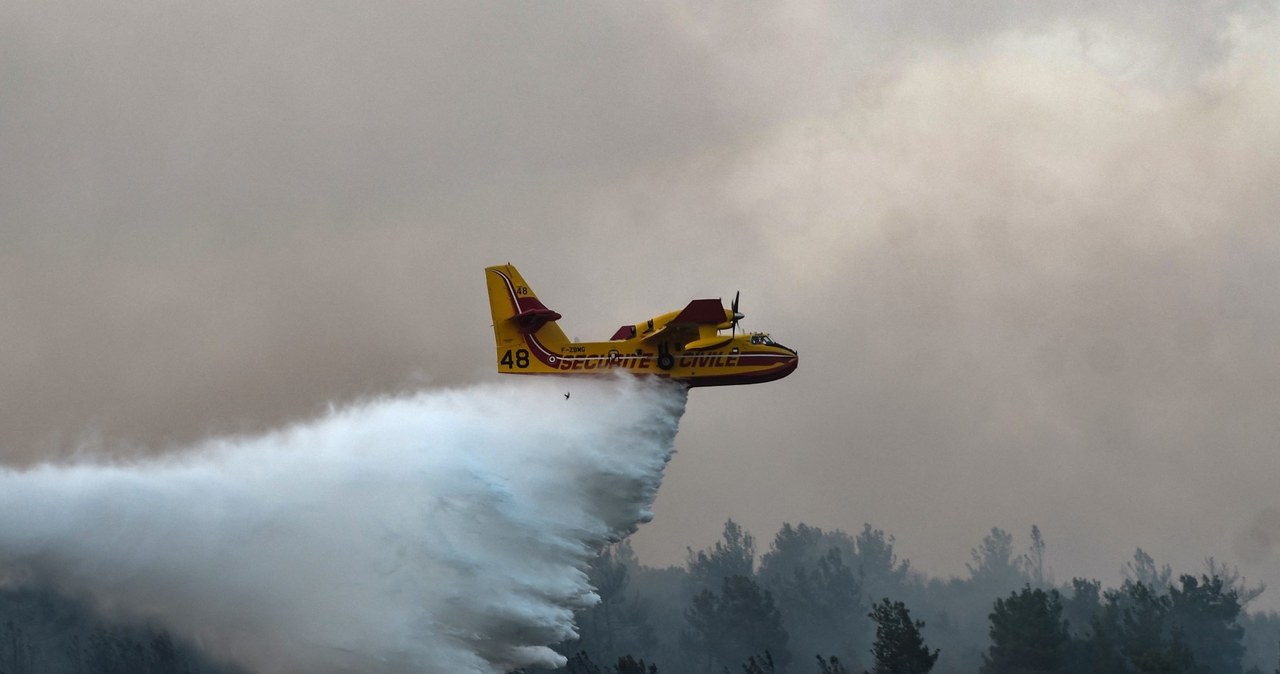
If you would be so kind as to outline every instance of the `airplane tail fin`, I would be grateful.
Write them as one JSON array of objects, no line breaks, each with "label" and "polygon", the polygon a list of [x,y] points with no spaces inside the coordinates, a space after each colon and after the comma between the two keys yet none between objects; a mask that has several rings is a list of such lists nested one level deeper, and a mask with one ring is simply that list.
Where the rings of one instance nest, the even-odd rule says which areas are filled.
[{"label": "airplane tail fin", "polygon": [[513,265],[487,266],[486,276],[496,344],[499,352],[525,344],[525,336],[533,335],[541,344],[551,347],[569,343],[568,339],[556,323],[561,315],[543,305]]}]

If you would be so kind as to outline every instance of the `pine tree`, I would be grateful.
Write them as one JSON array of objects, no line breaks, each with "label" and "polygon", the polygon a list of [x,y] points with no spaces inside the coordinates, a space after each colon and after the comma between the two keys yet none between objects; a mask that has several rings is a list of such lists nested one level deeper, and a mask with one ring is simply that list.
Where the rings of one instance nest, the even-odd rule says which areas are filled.
[{"label": "pine tree", "polygon": [[820,654],[816,656],[819,666],[819,674],[850,674],[848,670],[839,660],[836,656],[831,656],[828,660],[824,660]]},{"label": "pine tree", "polygon": [[579,652],[568,659],[565,668],[566,674],[605,674],[601,668],[593,663],[586,652]]},{"label": "pine tree", "polygon": [[743,666],[744,674],[776,674],[776,668],[771,655],[766,651],[762,657],[758,659],[754,656],[750,656],[747,661]]},{"label": "pine tree", "polygon": [[875,605],[869,616],[876,624],[876,638],[872,649],[875,665],[869,674],[925,674],[931,670],[940,654],[937,649],[930,652],[919,631],[926,624],[922,621],[912,621],[908,610],[903,602],[892,602],[886,597],[880,604]]},{"label": "pine tree", "polygon": [[1127,604],[1120,613],[1119,630],[1119,649],[1128,661],[1131,671],[1141,674],[1180,674],[1194,671],[1194,660],[1185,643],[1182,629],[1175,625],[1171,627],[1168,617],[1171,605],[1171,597],[1159,593],[1142,582],[1126,583],[1122,592],[1109,595],[1109,602]]},{"label": "pine tree", "polygon": [[620,657],[615,668],[615,674],[657,674],[658,671],[656,665],[647,665],[643,659],[637,660],[630,655]]},{"label": "pine tree", "polygon": [[1242,674],[1244,649],[1242,644],[1244,630],[1236,621],[1242,609],[1235,591],[1227,588],[1223,579],[1217,576],[1196,578],[1189,575],[1181,575],[1178,586],[1170,588],[1169,619],[1181,630],[1185,644],[1200,671],[1206,674]]},{"label": "pine tree", "polygon": [[700,655],[704,662],[706,671],[714,671],[716,663],[722,667],[740,663],[750,656],[766,651],[772,653],[771,658],[783,669],[789,660],[788,635],[782,625],[782,619],[771,594],[763,590],[750,578],[743,576],[734,576],[723,579],[720,594],[705,590],[696,595],[684,615],[689,627],[682,635],[682,644],[687,653]]},{"label": "pine tree", "polygon": [[754,577],[756,552],[754,537],[731,519],[725,523],[721,541],[717,541],[711,550],[694,552],[691,548],[687,550],[687,559],[686,564],[690,579],[695,589],[713,589],[719,587],[723,579],[736,576]]},{"label": "pine tree", "polygon": [[1023,672],[1051,673],[1062,671],[1066,659],[1069,640],[1066,627],[1062,620],[1062,603],[1057,590],[1044,590],[1027,586],[1005,599],[997,599],[989,617],[991,645],[983,657],[982,674],[999,674]]}]

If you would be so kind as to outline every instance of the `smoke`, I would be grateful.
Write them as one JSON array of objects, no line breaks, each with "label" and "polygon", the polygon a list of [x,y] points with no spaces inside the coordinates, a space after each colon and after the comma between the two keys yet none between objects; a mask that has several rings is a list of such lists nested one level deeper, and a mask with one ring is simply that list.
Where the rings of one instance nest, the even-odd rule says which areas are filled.
[{"label": "smoke", "polygon": [[1257,514],[1251,526],[1236,536],[1235,550],[1242,560],[1250,564],[1260,564],[1265,563],[1272,553],[1273,549],[1280,545],[1280,508],[1271,507],[1263,510]]},{"label": "smoke", "polygon": [[559,666],[564,660],[546,646],[574,636],[573,610],[597,601],[583,569],[603,543],[622,538],[648,519],[685,403],[684,392],[663,383],[627,379],[585,382],[529,380],[382,400],[333,411],[323,418],[259,437],[216,440],[155,460],[134,464],[49,466],[0,473],[0,559],[9,577],[90,597],[103,611],[131,618],[153,620],[235,662],[263,672],[503,672],[521,665]]}]

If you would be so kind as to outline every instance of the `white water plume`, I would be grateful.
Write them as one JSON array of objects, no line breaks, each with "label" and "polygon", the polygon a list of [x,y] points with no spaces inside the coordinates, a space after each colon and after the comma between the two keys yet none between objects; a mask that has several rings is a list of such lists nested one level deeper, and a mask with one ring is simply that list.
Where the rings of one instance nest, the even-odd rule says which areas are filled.
[{"label": "white water plume", "polygon": [[0,561],[8,575],[91,598],[107,613],[154,621],[201,644],[215,654],[263,673],[326,672],[500,673],[522,665],[558,666],[563,660],[546,646],[573,636],[572,611],[596,601],[583,571],[602,543],[622,538],[648,519],[686,399],[682,388],[628,379],[582,382],[527,380],[366,403],[261,437],[217,440],[149,462],[59,466],[0,472]]}]

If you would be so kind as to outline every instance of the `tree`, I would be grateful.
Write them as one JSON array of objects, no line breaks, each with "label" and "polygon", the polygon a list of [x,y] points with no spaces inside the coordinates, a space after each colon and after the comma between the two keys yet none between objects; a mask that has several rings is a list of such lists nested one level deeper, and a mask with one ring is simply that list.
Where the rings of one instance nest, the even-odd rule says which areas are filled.
[{"label": "tree", "polygon": [[752,579],[744,576],[731,576],[723,579],[719,595],[705,589],[695,596],[685,614],[688,627],[681,637],[682,646],[692,655],[699,656],[705,664],[705,671],[712,671],[716,664],[725,667],[744,662],[747,658],[768,651],[780,667],[784,668],[789,660],[788,635],[782,625],[782,618],[770,593],[761,589]]},{"label": "tree", "polygon": [[1171,585],[1172,571],[1168,564],[1157,567],[1152,557],[1145,552],[1140,547],[1135,550],[1134,559],[1123,567],[1122,572],[1128,583],[1139,583],[1155,593],[1160,594]]},{"label": "tree", "polygon": [[1102,611],[1102,593],[1101,582],[1094,580],[1089,580],[1077,577],[1071,580],[1072,592],[1070,596],[1062,598],[1063,612],[1062,616],[1064,622],[1067,626],[1069,635],[1073,638],[1083,639],[1088,636],[1091,620]]},{"label": "tree", "polygon": [[758,660],[755,656],[750,656],[747,661],[743,666],[744,674],[776,674],[776,668],[771,655],[766,651],[762,657]]},{"label": "tree", "polygon": [[[1243,668],[1245,631],[1238,621],[1243,610],[1239,592],[1245,591],[1251,599],[1261,592],[1261,588],[1249,588],[1234,570],[1225,577],[1216,574],[1199,576],[1181,575],[1177,585],[1168,584],[1172,573],[1169,565],[1157,566],[1153,559],[1139,548],[1124,570],[1127,579],[1119,592],[1107,592],[1107,605],[1094,622],[1090,641],[1095,671],[1118,672],[1113,663],[1099,668],[1099,663],[1113,659],[1116,653],[1122,655],[1131,672],[1196,672],[1202,674],[1242,674]],[[1207,564],[1210,571],[1227,570],[1209,558]]]},{"label": "tree", "polygon": [[1264,593],[1266,586],[1264,582],[1252,587],[1247,583],[1247,579],[1240,574],[1238,567],[1229,567],[1224,563],[1219,563],[1211,556],[1205,559],[1206,576],[1211,577],[1217,577],[1221,579],[1225,589],[1235,593],[1239,604],[1242,610],[1255,599]]},{"label": "tree", "polygon": [[718,587],[724,578],[738,576],[753,577],[756,551],[754,537],[731,519],[725,523],[721,541],[717,541],[711,550],[694,552],[691,548],[687,549],[687,567],[691,581],[696,589],[712,589]]},{"label": "tree", "polygon": [[1171,603],[1170,596],[1158,593],[1143,582],[1126,582],[1121,592],[1109,594],[1109,601],[1116,604],[1122,601],[1127,605],[1120,612],[1118,644],[1132,671],[1141,674],[1179,674],[1193,671],[1194,661],[1183,640],[1183,633],[1180,627],[1171,625],[1168,619]]},{"label": "tree", "polygon": [[978,547],[970,550],[974,564],[966,564],[974,581],[981,585],[994,584],[1020,583],[1025,579],[1023,572],[1024,558],[1015,558],[1012,549],[1012,535],[995,526]]},{"label": "tree", "polygon": [[578,612],[575,619],[580,628],[579,648],[586,651],[598,661],[606,662],[629,652],[646,652],[655,646],[657,640],[648,618],[647,603],[629,591],[630,571],[637,563],[629,543],[625,541],[605,548],[592,562],[588,570],[588,577],[600,600],[596,605]]},{"label": "tree", "polygon": [[150,651],[151,671],[157,674],[178,674],[189,671],[189,667],[184,657],[179,651],[175,643],[167,630],[162,630],[150,640]]},{"label": "tree", "polygon": [[630,655],[620,657],[615,668],[615,674],[657,674],[658,671],[656,665],[647,665],[643,659],[637,660]]},{"label": "tree", "polygon": [[839,660],[836,656],[831,656],[828,660],[824,660],[820,654],[816,656],[819,666],[819,674],[850,674],[848,670]]},{"label": "tree", "polygon": [[1044,562],[1046,545],[1040,530],[1034,523],[1030,532],[1032,543],[1027,553],[1024,557],[1024,565],[1034,584],[1043,585],[1046,581]]},{"label": "tree", "polygon": [[580,651],[568,659],[565,668],[566,674],[606,674],[603,670],[592,662],[588,654]]},{"label": "tree", "polygon": [[925,644],[920,631],[926,624],[922,621],[913,621],[907,608],[902,602],[892,602],[885,597],[880,603],[874,606],[869,616],[876,623],[876,638],[871,652],[876,662],[870,674],[925,674],[931,670],[940,654],[937,649],[931,652]]},{"label": "tree", "polygon": [[594,645],[597,650],[609,652],[614,648],[615,634],[615,612],[625,599],[623,592],[626,586],[628,570],[624,564],[618,562],[611,547],[606,547],[592,562],[588,571],[589,581],[601,600],[588,613],[588,619],[580,622],[583,626],[583,640]]},{"label": "tree", "polygon": [[1234,590],[1227,589],[1224,579],[1217,576],[1202,576],[1198,579],[1189,575],[1181,575],[1178,586],[1171,587],[1169,597],[1169,616],[1173,627],[1180,628],[1185,644],[1196,664],[1198,671],[1207,674],[1242,674],[1244,649],[1242,642],[1245,630],[1236,622],[1242,607]]},{"label": "tree", "polygon": [[1126,659],[1120,650],[1119,638],[1120,634],[1120,610],[1114,601],[1109,600],[1107,604],[1100,606],[1098,611],[1090,618],[1090,633],[1085,643],[1081,657],[1086,666],[1073,671],[1088,671],[1094,674],[1128,674],[1129,670]]},{"label": "tree", "polygon": [[[811,527],[803,523],[793,526],[789,523],[784,523],[774,538],[769,551],[763,555],[759,570],[759,577],[766,583],[791,576],[796,570],[807,566],[811,567],[818,557],[833,545],[833,541],[828,540],[831,536],[818,527]],[[848,542],[852,550],[852,540]]]},{"label": "tree", "polygon": [[1244,629],[1245,666],[1247,672],[1259,674],[1280,674],[1280,614],[1274,611],[1254,612],[1242,611],[1238,621]]},{"label": "tree", "polygon": [[1062,671],[1066,660],[1069,639],[1066,626],[1062,620],[1062,604],[1058,591],[1027,587],[1005,599],[997,599],[989,617],[991,645],[983,658],[980,674],[1049,673]]},{"label": "tree", "polygon": [[779,607],[796,650],[800,652],[836,652],[844,657],[856,653],[855,644],[866,633],[867,625],[858,584],[851,569],[844,564],[840,549],[832,546],[812,567],[800,566],[794,568],[791,576],[778,579],[773,585]]},{"label": "tree", "polygon": [[0,635],[0,659],[7,667],[2,672],[16,674],[24,674],[33,671],[34,655],[34,648],[29,637],[23,629],[12,620],[7,620],[4,624],[3,631]]},{"label": "tree", "polygon": [[1111,659],[1119,663],[1118,667],[1106,665],[1108,655],[1116,652],[1106,642],[1095,645],[1105,648],[1100,656],[1094,657],[1093,650],[1094,622],[1101,619],[1103,611],[1101,582],[1076,577],[1071,580],[1072,593],[1062,597],[1062,619],[1068,634],[1067,656],[1064,670],[1069,672],[1090,671],[1096,674],[1112,674],[1123,669],[1123,661],[1117,654]]},{"label": "tree", "polygon": [[873,529],[871,525],[864,523],[864,530],[853,539],[857,550],[849,563],[856,571],[865,594],[870,597],[895,595],[901,591],[910,573],[910,562],[906,560],[899,561],[894,549],[895,538],[882,530]]}]

